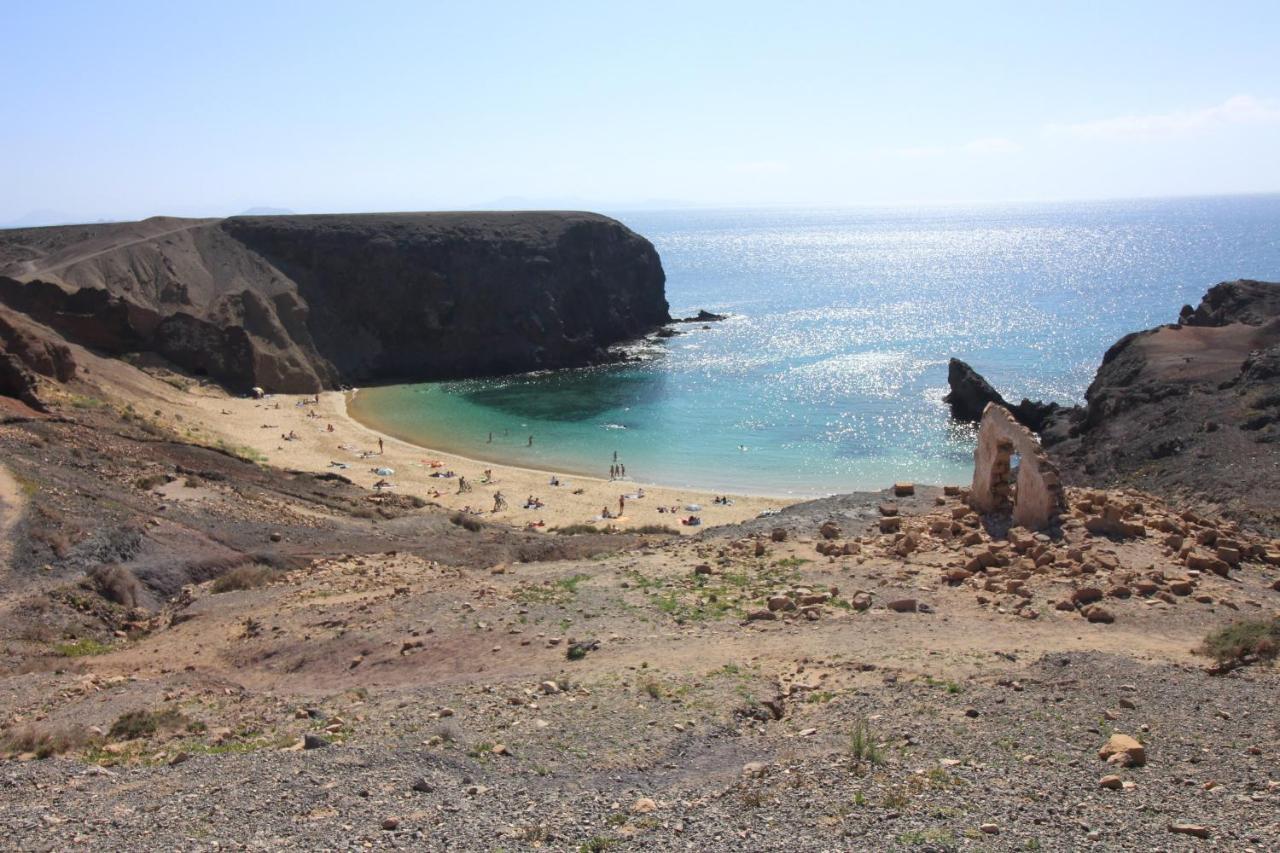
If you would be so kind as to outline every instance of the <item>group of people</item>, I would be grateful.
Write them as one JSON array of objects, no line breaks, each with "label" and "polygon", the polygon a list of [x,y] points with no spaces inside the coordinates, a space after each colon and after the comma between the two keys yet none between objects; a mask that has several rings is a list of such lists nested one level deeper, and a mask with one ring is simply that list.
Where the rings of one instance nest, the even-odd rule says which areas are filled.
[{"label": "group of people", "polygon": [[626,468],[625,464],[619,463],[610,465],[610,474],[609,479],[612,480],[620,479],[626,477]]}]

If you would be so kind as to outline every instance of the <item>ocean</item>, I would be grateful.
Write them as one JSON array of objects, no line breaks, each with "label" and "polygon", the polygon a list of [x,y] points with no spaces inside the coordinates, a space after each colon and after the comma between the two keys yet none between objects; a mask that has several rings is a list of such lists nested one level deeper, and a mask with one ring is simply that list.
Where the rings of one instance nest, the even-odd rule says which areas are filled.
[{"label": "ocean", "polygon": [[1080,403],[1106,348],[1130,331],[1174,321],[1182,304],[1196,304],[1213,283],[1241,278],[1280,280],[1280,195],[1154,200],[905,208],[632,211],[611,214],[654,243],[663,260],[673,317],[707,310],[731,315],[723,323],[681,325],[677,338],[643,341],[629,348],[639,361],[619,365],[492,379],[365,388],[357,395],[352,414],[387,432],[431,447],[507,464],[607,477],[615,452],[632,480],[715,491],[797,497],[885,487],[893,482],[960,483],[971,478],[973,427],[952,422],[943,403],[949,357],[967,360],[1008,398]]}]

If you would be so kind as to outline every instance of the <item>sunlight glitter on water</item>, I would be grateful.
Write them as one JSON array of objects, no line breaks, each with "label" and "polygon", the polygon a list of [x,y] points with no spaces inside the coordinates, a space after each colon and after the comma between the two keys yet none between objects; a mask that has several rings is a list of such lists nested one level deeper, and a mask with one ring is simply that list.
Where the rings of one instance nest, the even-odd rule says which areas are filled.
[{"label": "sunlight glitter on water", "polygon": [[[535,376],[373,389],[361,393],[357,415],[421,443],[497,461],[597,474],[605,472],[616,449],[639,480],[730,491],[803,496],[884,486],[896,479],[962,483],[970,474],[973,428],[951,423],[944,405],[947,360],[954,355],[970,362],[1008,396],[1079,402],[1106,348],[1126,332],[1174,320],[1181,304],[1197,301],[1210,284],[1235,277],[1280,278],[1280,196],[942,209],[695,211],[626,213],[618,217],[656,244],[668,275],[668,298],[677,317],[702,309],[733,314],[723,323],[680,326],[681,336],[631,344],[637,363]],[[534,448],[524,446],[530,432],[539,436]]]}]

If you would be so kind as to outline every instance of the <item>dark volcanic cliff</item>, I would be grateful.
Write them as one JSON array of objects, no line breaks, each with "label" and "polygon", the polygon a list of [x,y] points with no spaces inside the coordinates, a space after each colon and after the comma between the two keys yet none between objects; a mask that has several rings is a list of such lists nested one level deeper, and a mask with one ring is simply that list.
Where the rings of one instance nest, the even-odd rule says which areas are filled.
[{"label": "dark volcanic cliff", "polygon": [[114,354],[147,350],[241,390],[257,384],[272,391],[305,392],[369,380],[449,378],[576,366],[602,359],[607,346],[641,335],[668,320],[661,263],[651,244],[614,220],[595,214],[571,212],[511,212],[242,217],[219,220],[151,219],[141,222],[0,231],[0,303],[60,332],[70,340]]}]

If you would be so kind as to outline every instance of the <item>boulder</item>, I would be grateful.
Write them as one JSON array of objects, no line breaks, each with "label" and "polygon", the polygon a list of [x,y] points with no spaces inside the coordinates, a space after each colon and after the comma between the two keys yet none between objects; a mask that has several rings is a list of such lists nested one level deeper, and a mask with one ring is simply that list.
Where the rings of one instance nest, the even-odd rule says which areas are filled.
[{"label": "boulder", "polygon": [[1126,734],[1116,733],[1111,736],[1098,752],[1099,759],[1123,766],[1143,766],[1146,762],[1145,749],[1137,740]]}]

